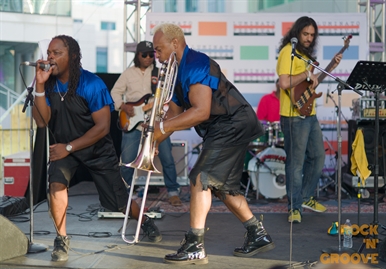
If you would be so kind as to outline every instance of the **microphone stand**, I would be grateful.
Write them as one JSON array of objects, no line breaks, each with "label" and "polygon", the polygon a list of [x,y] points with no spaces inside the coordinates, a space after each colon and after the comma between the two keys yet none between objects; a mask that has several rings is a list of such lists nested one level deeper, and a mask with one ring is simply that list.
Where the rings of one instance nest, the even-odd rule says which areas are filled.
[{"label": "microphone stand", "polygon": [[337,168],[338,170],[338,221],[339,225],[338,240],[338,248],[331,247],[327,249],[323,249],[322,252],[331,254],[332,253],[355,253],[351,248],[342,247],[341,236],[340,232],[342,227],[341,218],[341,165],[342,167],[341,160],[341,146],[342,142],[341,131],[341,94],[343,89],[349,89],[354,91],[362,97],[363,93],[352,87],[348,84],[342,80],[316,65],[310,60],[305,59],[300,55],[295,52],[292,54],[315,68],[319,70],[333,79],[338,82],[337,91],[338,89],[338,117],[337,128],[338,150]]},{"label": "microphone stand", "polygon": [[[340,114],[348,124],[348,122],[346,118],[343,114],[340,109],[340,106],[337,105],[335,101],[329,93],[328,92],[326,98],[330,98],[334,104],[335,105],[337,121],[337,130],[339,129],[338,125],[339,119]],[[335,195],[337,195],[337,179],[338,171],[339,167],[336,167],[335,174]],[[338,154],[334,149],[335,153],[335,156],[336,162],[339,156]],[[349,196],[350,196],[348,192],[347,191],[343,189],[345,193]],[[347,164],[345,163],[344,163],[345,165]],[[338,137],[339,139],[339,136]]]},{"label": "microphone stand", "polygon": [[34,137],[33,123],[32,110],[34,98],[32,93],[33,91],[33,86],[35,82],[35,78],[31,86],[27,88],[27,94],[22,111],[23,114],[29,104],[30,108],[30,114],[31,112],[30,119],[30,178],[29,183],[30,217],[30,236],[28,249],[27,253],[37,253],[47,251],[48,247],[41,244],[33,243],[33,236],[34,230],[33,225],[34,221],[33,214],[33,186],[32,182],[33,174],[33,135]]}]

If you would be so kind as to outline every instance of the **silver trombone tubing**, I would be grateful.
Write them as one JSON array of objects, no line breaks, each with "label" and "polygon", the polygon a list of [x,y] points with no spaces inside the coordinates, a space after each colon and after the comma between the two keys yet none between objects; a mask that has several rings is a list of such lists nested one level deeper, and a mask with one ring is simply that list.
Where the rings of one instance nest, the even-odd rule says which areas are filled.
[{"label": "silver trombone tubing", "polygon": [[178,71],[178,66],[175,51],[170,55],[169,60],[164,62],[161,67],[153,105],[151,112],[150,118],[146,123],[147,126],[143,128],[142,133],[141,142],[138,155],[134,161],[126,165],[126,166],[148,172],[141,204],[139,216],[135,235],[133,240],[128,240],[125,235],[132,199],[134,187],[136,179],[134,177],[130,189],[123,226],[121,232],[122,240],[129,244],[134,244],[139,242],[139,234],[145,206],[148,189],[150,181],[151,173],[160,173],[158,169],[154,166],[155,145],[157,141],[153,141],[154,133],[154,124],[157,117],[161,122],[167,111],[167,104],[171,99],[173,95],[175,83]]}]

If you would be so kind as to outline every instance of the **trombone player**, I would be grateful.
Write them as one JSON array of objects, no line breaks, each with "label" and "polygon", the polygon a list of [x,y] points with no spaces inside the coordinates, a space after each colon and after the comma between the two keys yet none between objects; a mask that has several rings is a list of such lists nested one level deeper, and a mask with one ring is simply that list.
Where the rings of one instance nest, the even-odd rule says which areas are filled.
[{"label": "trombone player", "polygon": [[155,123],[154,138],[158,144],[176,131],[194,127],[197,132],[203,139],[203,149],[195,165],[189,174],[191,195],[190,206],[190,228],[176,253],[166,255],[164,259],[166,263],[181,264],[207,264],[208,260],[204,245],[204,238],[206,218],[211,206],[212,193],[220,199],[227,207],[242,223],[246,229],[247,235],[243,245],[233,251],[234,256],[248,257],[274,248],[274,244],[262,224],[252,213],[245,198],[240,190],[240,176],[242,172],[244,159],[249,142],[263,134],[264,130],[252,108],[237,89],[229,82],[221,72],[219,65],[204,54],[190,49],[186,43],[182,29],[177,25],[165,23],[157,26],[153,32],[153,43],[156,55],[160,62],[166,61],[173,52],[178,63],[178,74],[173,97],[163,121]]}]

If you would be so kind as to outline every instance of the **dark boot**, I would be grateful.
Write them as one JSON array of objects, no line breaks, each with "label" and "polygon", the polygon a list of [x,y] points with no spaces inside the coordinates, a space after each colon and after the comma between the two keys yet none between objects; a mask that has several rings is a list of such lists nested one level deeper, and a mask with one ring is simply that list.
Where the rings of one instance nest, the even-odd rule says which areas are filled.
[{"label": "dark boot", "polygon": [[165,263],[182,264],[208,264],[208,258],[205,251],[204,244],[204,235],[198,236],[188,232],[185,236],[184,240],[181,242],[181,246],[176,253],[166,255],[164,259]]},{"label": "dark boot", "polygon": [[272,241],[271,237],[268,235],[261,222],[258,223],[260,224],[247,227],[247,231],[245,237],[244,245],[235,249],[233,253],[235,256],[244,257],[249,257],[254,255],[260,252],[264,252],[275,248],[275,244]]},{"label": "dark boot", "polygon": [[51,252],[52,261],[67,261],[68,259],[68,252],[69,248],[70,240],[67,236],[61,236],[59,235],[55,238],[54,243],[54,248],[52,254]]},{"label": "dark boot", "polygon": [[152,242],[159,242],[162,240],[162,236],[160,232],[159,231],[158,227],[157,227],[152,219],[148,217],[146,217],[146,220],[142,223],[141,227],[143,231],[144,234],[148,236],[149,240]]}]

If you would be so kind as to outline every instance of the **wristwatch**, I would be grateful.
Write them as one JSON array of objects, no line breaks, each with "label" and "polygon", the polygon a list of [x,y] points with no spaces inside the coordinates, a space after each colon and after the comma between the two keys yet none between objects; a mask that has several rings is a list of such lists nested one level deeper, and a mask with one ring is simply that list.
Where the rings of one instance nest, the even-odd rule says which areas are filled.
[{"label": "wristwatch", "polygon": [[310,70],[307,70],[308,73],[307,78],[307,82],[310,82],[311,80],[311,74]]},{"label": "wristwatch", "polygon": [[71,152],[73,147],[72,146],[71,144],[67,144],[65,149],[69,152]]}]

